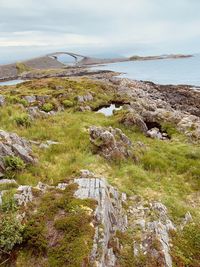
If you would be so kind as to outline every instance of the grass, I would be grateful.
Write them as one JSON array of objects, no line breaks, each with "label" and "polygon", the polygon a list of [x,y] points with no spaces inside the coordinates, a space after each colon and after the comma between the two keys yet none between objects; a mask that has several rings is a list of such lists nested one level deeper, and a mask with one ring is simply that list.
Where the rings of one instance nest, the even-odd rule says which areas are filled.
[{"label": "grass", "polygon": [[27,66],[23,63],[19,62],[16,63],[16,69],[17,67],[18,74],[22,74],[23,72],[27,72],[33,70],[31,68]]},{"label": "grass", "polygon": [[[33,146],[33,150],[39,161],[38,165],[28,166],[22,171],[16,174],[16,179],[19,184],[26,184],[35,185],[40,181],[50,184],[56,184],[59,182],[68,180],[77,175],[80,169],[88,169],[94,172],[101,177],[103,176],[108,178],[109,182],[116,186],[120,191],[124,191],[129,195],[136,194],[147,200],[152,201],[156,200],[162,202],[167,206],[171,219],[176,223],[180,223],[186,212],[190,211],[193,217],[194,224],[200,220],[199,208],[195,201],[199,202],[197,193],[200,185],[200,148],[199,144],[194,145],[188,142],[186,138],[177,132],[173,125],[162,125],[166,130],[170,131],[171,140],[163,141],[151,139],[144,136],[136,127],[126,127],[119,123],[120,114],[110,117],[106,117],[102,114],[93,112],[80,112],[76,111],[79,105],[76,100],[76,95],[85,95],[88,91],[93,95],[94,99],[93,103],[85,103],[85,105],[89,105],[94,109],[101,105],[115,100],[116,96],[113,88],[107,88],[107,86],[85,80],[48,79],[29,82],[24,83],[15,87],[3,88],[1,93],[8,97],[15,92],[15,99],[17,96],[17,101],[8,101],[7,106],[1,107],[0,120],[3,129],[11,132],[15,132],[20,135],[30,140],[38,141],[42,142],[47,140],[51,140],[59,142],[59,144],[53,145],[47,149],[41,149],[37,146]],[[144,152],[139,154],[139,160],[136,164],[133,160],[122,161],[117,164],[114,162],[108,162],[99,156],[92,153],[92,148],[89,139],[88,128],[92,125],[119,128],[131,139],[134,145],[141,141],[144,145]],[[23,95],[49,95],[51,99],[47,101],[59,105],[66,103],[66,109],[63,111],[43,119],[39,118],[32,121],[28,128],[24,125],[16,126],[16,117],[20,117],[20,114],[27,114],[25,107],[21,105],[19,99],[22,99]],[[61,246],[57,252],[52,249],[50,259],[52,266],[62,266],[63,262],[61,264],[57,261],[65,248]],[[189,235],[183,234],[180,238],[186,242],[186,246],[192,249],[196,249],[196,243],[190,242]],[[57,222],[55,226],[63,231],[65,226],[73,227],[70,220]],[[177,242],[173,254],[174,258],[184,254],[184,251]],[[191,257],[198,259],[195,252],[191,255],[186,255],[185,263]],[[84,247],[80,246],[80,250],[87,254]],[[79,237],[76,237],[75,243],[80,244]],[[72,253],[71,255],[79,261],[78,256]],[[54,90],[57,85],[61,86],[60,90]],[[195,233],[191,238],[195,240]],[[77,220],[72,217],[73,223]],[[78,266],[75,261],[73,266]],[[191,198],[194,204],[191,206]],[[45,202],[51,203],[50,199]],[[110,94],[106,93],[109,89]],[[71,250],[70,245],[67,249]],[[43,229],[37,230],[43,232]],[[69,242],[66,236],[66,242]],[[21,254],[21,261],[23,257]]]}]

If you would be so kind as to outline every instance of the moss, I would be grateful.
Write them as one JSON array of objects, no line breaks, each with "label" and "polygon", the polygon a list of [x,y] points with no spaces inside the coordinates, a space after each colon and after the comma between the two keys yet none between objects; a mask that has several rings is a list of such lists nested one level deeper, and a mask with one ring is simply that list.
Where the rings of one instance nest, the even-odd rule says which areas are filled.
[{"label": "moss", "polygon": [[52,111],[54,109],[54,105],[51,103],[45,103],[41,108],[43,111],[48,112]]},{"label": "moss", "polygon": [[33,253],[38,255],[39,254],[45,254],[47,250],[47,247],[48,243],[45,236],[46,232],[44,222],[42,222],[42,217],[35,215],[27,224],[24,230],[23,237],[23,241],[25,245],[26,243],[26,249],[28,249]]},{"label": "moss", "polygon": [[72,101],[68,100],[63,100],[62,103],[65,108],[69,108],[74,106],[72,105],[74,105]]},{"label": "moss", "polygon": [[91,200],[82,200],[73,198],[74,190],[78,187],[74,184],[70,184],[65,191],[53,189],[46,193],[37,204],[38,208],[36,213],[31,215],[25,228],[23,237],[24,241],[21,251],[26,251],[33,259],[37,253],[37,255],[48,258],[48,266],[80,266],[87,259],[92,246],[92,242],[94,233],[94,229],[90,224],[93,218],[92,214],[95,203]]}]

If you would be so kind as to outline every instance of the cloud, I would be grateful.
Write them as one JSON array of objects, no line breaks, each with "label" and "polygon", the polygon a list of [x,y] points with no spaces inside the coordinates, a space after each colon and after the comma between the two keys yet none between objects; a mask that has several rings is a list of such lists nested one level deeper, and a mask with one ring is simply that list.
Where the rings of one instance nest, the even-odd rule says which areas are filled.
[{"label": "cloud", "polygon": [[112,47],[136,45],[156,46],[161,45],[166,48],[175,47],[179,48],[184,46],[184,44],[192,40],[192,46],[198,49],[199,43],[200,27],[200,19],[199,15],[200,5],[200,0],[122,0],[86,0],[82,1],[78,0],[0,0],[0,47],[11,46],[45,46],[68,47],[90,45],[108,47]]}]

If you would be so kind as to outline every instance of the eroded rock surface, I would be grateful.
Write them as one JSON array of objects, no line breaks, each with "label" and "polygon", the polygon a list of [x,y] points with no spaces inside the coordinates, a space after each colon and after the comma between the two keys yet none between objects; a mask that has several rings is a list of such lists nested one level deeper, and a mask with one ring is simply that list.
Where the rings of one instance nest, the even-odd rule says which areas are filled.
[{"label": "eroded rock surface", "polygon": [[32,150],[29,142],[25,139],[20,137],[16,134],[15,133],[11,133],[1,130],[0,131],[0,172],[3,174],[5,170],[6,167],[4,162],[4,158],[8,156],[17,156],[21,158],[25,163],[30,163],[32,164],[36,162],[36,160],[33,156],[32,154]]},{"label": "eroded rock surface", "polygon": [[106,182],[105,178],[83,178],[78,178],[73,181],[78,184],[79,188],[75,193],[76,198],[86,199],[89,198],[93,199],[97,201],[97,207],[94,214],[95,218],[95,233],[93,247],[90,258],[92,266],[102,267],[109,266],[107,267],[116,266],[117,260],[115,255],[113,251],[113,247],[109,245],[109,241],[114,237],[117,230],[121,231],[125,231],[127,226],[127,218],[125,212],[122,207],[122,195],[116,190]]},{"label": "eroded rock surface", "polygon": [[[172,86],[168,85],[164,86],[148,82],[134,81],[127,79],[119,79],[113,78],[109,80],[116,86],[120,98],[129,99],[130,103],[126,108],[128,112],[121,122],[127,125],[137,125],[146,135],[147,127],[149,131],[150,129],[146,123],[170,123],[175,126],[178,130],[187,135],[187,136],[196,140],[200,140],[200,92],[194,90],[189,86]],[[157,127],[155,125],[151,128]]]},{"label": "eroded rock surface", "polygon": [[90,140],[94,147],[97,153],[98,153],[108,160],[123,159],[131,157],[133,157],[132,147],[132,143],[128,137],[119,129],[117,128],[113,129],[112,127],[106,128],[101,127],[91,126],[89,130],[90,134]]},{"label": "eroded rock surface", "polygon": [[[23,219],[26,215],[26,208],[28,203],[34,200],[34,191],[37,190],[42,194],[52,189],[64,190],[72,183],[76,183],[78,187],[74,193],[74,197],[82,199],[92,199],[96,201],[96,207],[93,213],[93,220],[92,225],[95,231],[92,249],[88,259],[91,266],[100,267],[113,267],[120,266],[120,254],[123,249],[120,238],[118,237],[117,232],[127,233],[131,233],[132,247],[132,252],[135,259],[139,258],[142,254],[148,262],[149,266],[155,266],[172,267],[173,265],[170,253],[171,244],[171,233],[177,229],[182,230],[186,225],[192,221],[191,213],[187,212],[181,226],[175,226],[169,217],[166,206],[159,202],[151,202],[142,200],[141,197],[133,195],[129,197],[124,193],[120,193],[112,186],[108,184],[105,178],[99,177],[87,170],[81,170],[80,177],[73,179],[68,183],[62,182],[56,186],[52,186],[39,182],[36,187],[26,186],[19,186],[14,198],[19,206],[23,206],[23,214],[19,214]],[[2,205],[2,194],[0,194],[0,205]]]},{"label": "eroded rock surface", "polygon": [[17,192],[14,196],[15,201],[16,199],[17,204],[21,206],[22,205],[26,206],[27,204],[28,203],[32,201],[33,200],[32,187],[30,186],[19,186],[17,190]]},{"label": "eroded rock surface", "polygon": [[170,235],[170,231],[175,231],[176,229],[172,222],[168,216],[167,209],[162,203],[158,202],[149,203],[145,206],[139,202],[129,208],[129,220],[131,228],[139,228],[140,230],[138,232],[141,240],[134,241],[134,246],[133,250],[136,257],[143,253],[147,258],[150,262],[154,262],[158,266],[172,267],[172,260],[170,254],[170,248],[171,242]]}]

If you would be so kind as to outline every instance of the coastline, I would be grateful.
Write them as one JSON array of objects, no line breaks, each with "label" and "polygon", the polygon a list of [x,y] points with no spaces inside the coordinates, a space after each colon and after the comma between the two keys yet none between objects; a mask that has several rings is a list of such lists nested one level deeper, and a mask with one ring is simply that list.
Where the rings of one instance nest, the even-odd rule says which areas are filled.
[{"label": "coastline", "polygon": [[[46,253],[38,258],[35,253],[26,253],[33,249],[22,236],[23,244],[18,246],[20,250],[10,250],[16,256],[11,258],[12,264],[16,261],[22,266],[29,261],[33,262],[32,266],[38,265],[43,260],[47,262],[50,257],[55,257],[59,267],[63,255],[71,256],[71,247],[80,256],[80,242],[76,243],[76,239],[89,232],[87,251],[82,253],[81,264],[86,257],[93,267],[96,262],[103,266],[108,266],[107,262],[119,262],[124,259],[131,267],[132,257],[140,262],[140,257],[134,252],[132,243],[136,248],[146,244],[141,252],[158,264],[168,262],[168,266],[172,267],[172,262],[176,262],[177,254],[175,249],[182,241],[195,239],[196,231],[188,237],[181,237],[185,227],[191,227],[190,221],[199,223],[198,207],[195,201],[200,199],[196,194],[196,182],[199,176],[200,112],[200,91],[191,90],[194,86],[184,85],[162,85],[147,81],[138,81],[116,76],[120,74],[112,71],[94,71],[86,66],[66,67],[55,69],[25,69],[22,65],[18,66],[22,72],[17,76],[26,81],[17,85],[0,86],[0,99],[2,116],[0,116],[2,141],[2,155],[8,157],[11,149],[15,159],[23,163],[23,169],[11,171],[15,191],[13,197],[13,188],[8,186],[8,179],[4,179],[0,199],[4,205],[4,192],[9,192],[11,201],[15,198],[19,206],[16,215],[22,216],[23,223],[29,230],[29,237],[37,251],[40,247],[39,241],[42,232],[42,241],[47,240],[45,248]],[[65,242],[65,233],[75,225],[76,238]],[[55,235],[59,237],[59,242],[56,246],[55,254],[50,255]],[[60,220],[66,229],[64,233],[55,227],[55,220]],[[108,116],[100,111],[104,108],[111,108],[116,107]],[[88,198],[96,202],[91,206],[87,207]],[[56,254],[61,245],[64,254]],[[160,224],[163,230],[160,236],[153,233],[160,231]],[[82,220],[89,216],[90,220],[83,224]],[[28,221],[35,217],[36,225]],[[124,249],[128,245],[130,249],[128,255]],[[41,206],[43,215],[45,207],[45,218],[40,213]],[[134,237],[133,230],[141,239]],[[148,262],[148,258],[143,260],[141,264]],[[152,248],[151,243],[159,244]],[[42,229],[38,228],[38,219]],[[190,198],[195,204],[191,206]],[[2,176],[6,170],[2,168]],[[83,236],[81,243],[85,245]],[[162,245],[167,235],[167,241]],[[98,248],[98,253],[93,251]],[[110,185],[107,180],[116,187]],[[83,202],[79,202],[79,196]],[[149,225],[153,225],[153,231]],[[96,235],[96,231],[102,234]],[[49,206],[51,211],[49,216]]]}]

